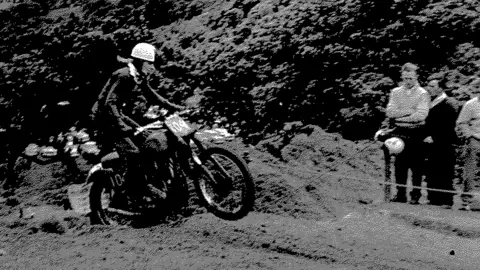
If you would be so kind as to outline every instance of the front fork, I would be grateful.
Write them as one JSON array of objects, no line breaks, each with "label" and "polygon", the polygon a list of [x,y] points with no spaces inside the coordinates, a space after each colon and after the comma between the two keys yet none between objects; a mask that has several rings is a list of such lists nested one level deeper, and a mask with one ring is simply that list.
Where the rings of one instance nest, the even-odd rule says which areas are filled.
[{"label": "front fork", "polygon": [[210,160],[214,165],[217,170],[221,175],[223,179],[231,179],[230,175],[216,159],[212,156],[208,156],[206,153],[206,149],[200,141],[193,137],[192,139],[191,137],[191,142],[196,145],[199,150],[199,155],[193,151],[191,147],[190,148],[191,154],[194,161],[196,165],[198,165],[203,170],[207,170],[207,176],[208,174],[215,185],[221,184],[211,175],[211,174],[205,166],[202,160]]}]

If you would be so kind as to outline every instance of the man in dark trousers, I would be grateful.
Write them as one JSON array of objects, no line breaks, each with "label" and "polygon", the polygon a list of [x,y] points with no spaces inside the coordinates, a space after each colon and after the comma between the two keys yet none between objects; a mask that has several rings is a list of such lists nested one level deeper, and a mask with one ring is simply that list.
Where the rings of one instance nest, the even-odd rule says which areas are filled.
[{"label": "man in dark trousers", "polygon": [[[417,80],[416,65],[407,62],[401,69],[402,84],[391,91],[386,110],[386,115],[393,124],[395,132],[405,137],[405,149],[395,158],[395,178],[397,184],[406,185],[408,176],[409,168],[412,173],[412,182],[413,186],[420,186],[422,179],[422,164],[423,156],[422,141],[424,137],[424,130],[425,120],[429,112],[429,105],[430,99],[428,93],[419,84]],[[405,203],[407,200],[406,187],[398,186],[396,197],[391,201]],[[417,188],[412,190],[410,204],[417,204],[421,195],[420,190]]]},{"label": "man in dark trousers", "polygon": [[[455,164],[455,150],[456,134],[455,129],[458,110],[453,99],[447,96],[444,91],[445,87],[445,79],[431,79],[426,88],[431,96],[430,109],[426,121],[426,133],[427,137],[425,141],[429,146],[426,176],[427,187],[437,189],[448,191],[454,191],[453,184]],[[453,198],[455,194],[451,193],[435,191],[428,191],[428,199],[430,204],[435,205],[443,206],[447,208],[451,208],[453,204]]]},{"label": "man in dark trousers", "polygon": [[478,93],[480,93],[480,78],[476,77],[470,84],[470,93],[472,94],[472,98],[464,103],[460,111],[456,122],[458,134],[464,144],[463,155],[463,192],[464,192],[461,196],[462,205],[460,210],[471,211],[470,205],[474,202],[472,194],[465,194],[470,193],[478,186],[478,179],[480,164],[480,97]]}]

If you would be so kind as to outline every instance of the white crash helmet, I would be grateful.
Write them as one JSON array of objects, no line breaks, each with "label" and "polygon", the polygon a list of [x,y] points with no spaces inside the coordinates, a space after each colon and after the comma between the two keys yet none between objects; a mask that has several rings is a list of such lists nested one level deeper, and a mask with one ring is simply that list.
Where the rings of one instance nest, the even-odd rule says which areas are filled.
[{"label": "white crash helmet", "polygon": [[405,146],[404,141],[401,139],[397,137],[393,137],[388,139],[384,142],[384,143],[387,148],[388,148],[390,153],[393,154],[398,154],[402,152]]},{"label": "white crash helmet", "polygon": [[156,50],[154,46],[150,44],[146,43],[138,43],[132,50],[131,56],[135,58],[151,62],[154,62],[155,56],[155,52]]}]

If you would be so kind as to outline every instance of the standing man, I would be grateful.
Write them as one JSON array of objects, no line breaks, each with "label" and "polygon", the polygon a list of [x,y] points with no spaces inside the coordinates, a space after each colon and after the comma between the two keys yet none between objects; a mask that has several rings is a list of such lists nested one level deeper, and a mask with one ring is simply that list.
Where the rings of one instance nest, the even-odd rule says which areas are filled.
[{"label": "standing man", "polygon": [[[398,87],[392,90],[386,110],[386,114],[393,124],[395,128],[395,133],[404,136],[405,148],[395,159],[395,176],[397,184],[406,185],[409,168],[412,172],[412,182],[413,186],[421,186],[422,176],[422,166],[424,158],[423,148],[424,130],[425,120],[428,114],[430,99],[428,93],[419,84],[417,80],[416,65],[408,63],[402,67],[401,72],[402,84]],[[406,187],[398,187],[396,197],[391,201],[400,202],[407,202]],[[419,188],[414,188],[411,193],[411,204],[417,204],[421,196],[421,192]]]},{"label": "standing man", "polygon": [[[480,101],[478,95],[480,88],[480,78],[477,78],[473,80],[470,86],[472,92],[476,93],[476,96],[465,103],[462,108],[456,122],[458,131],[465,142],[464,147],[464,162],[463,174],[464,192],[472,192],[478,173],[478,167],[480,158]],[[462,194],[462,205],[461,210],[470,210],[470,205],[473,199],[471,195]]]},{"label": "standing man", "polygon": [[[456,135],[455,130],[457,115],[457,108],[452,98],[448,97],[444,91],[445,87],[445,80],[431,79],[426,88],[431,97],[430,110],[426,120],[426,135],[428,136],[424,141],[429,144],[428,161],[426,176],[427,188],[441,189],[448,191],[454,191],[453,183],[455,167],[455,147]],[[443,206],[450,209],[453,205],[453,200],[454,194],[450,193],[434,191],[428,191],[429,204]]]}]

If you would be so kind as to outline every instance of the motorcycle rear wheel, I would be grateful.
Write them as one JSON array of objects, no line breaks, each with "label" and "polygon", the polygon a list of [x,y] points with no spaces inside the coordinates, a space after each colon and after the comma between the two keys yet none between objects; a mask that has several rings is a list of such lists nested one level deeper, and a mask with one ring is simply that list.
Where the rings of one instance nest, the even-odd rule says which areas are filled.
[{"label": "motorcycle rear wheel", "polygon": [[[112,202],[114,197],[118,202],[120,199],[117,197],[115,198],[116,192],[111,179],[107,176],[102,177],[93,182],[90,192],[89,199],[91,212],[90,213],[90,219],[92,224],[109,225],[131,225],[131,223],[137,217],[141,214],[137,212],[132,212],[117,208],[112,206]],[[125,200],[121,200],[124,204],[128,202]]]}]

